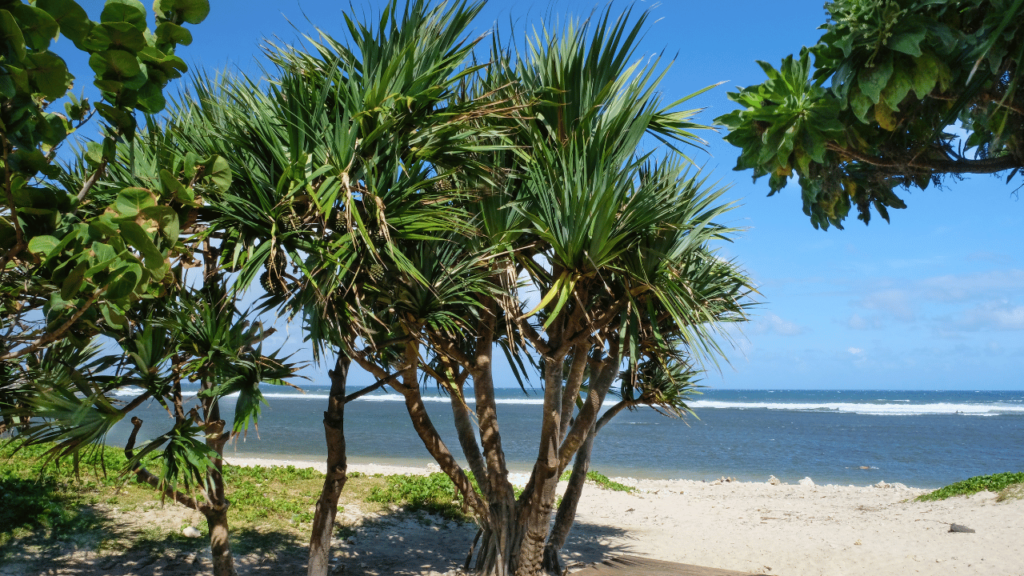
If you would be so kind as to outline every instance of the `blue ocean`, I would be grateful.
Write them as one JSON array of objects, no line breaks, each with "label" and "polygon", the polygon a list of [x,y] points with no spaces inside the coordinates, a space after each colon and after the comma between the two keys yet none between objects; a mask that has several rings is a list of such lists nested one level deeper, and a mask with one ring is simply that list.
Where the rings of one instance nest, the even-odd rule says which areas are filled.
[{"label": "blue ocean", "polygon": [[[668,417],[648,408],[622,412],[603,430],[596,441],[591,468],[610,476],[710,480],[727,475],[743,481],[766,481],[771,474],[788,483],[810,476],[816,483],[867,485],[883,481],[930,489],[975,475],[1024,470],[1024,391],[880,391],[706,390],[690,404],[696,415],[682,420]],[[226,448],[237,456],[319,461],[325,457],[322,422],[328,390],[314,386],[301,393],[264,392],[270,405],[264,407],[257,429]],[[347,405],[345,427],[349,462],[423,466],[432,461],[410,424],[400,395],[375,393]],[[511,470],[528,472],[537,453],[542,392],[499,390],[498,411],[503,442]],[[447,397],[428,394],[430,416],[453,453],[460,454]],[[169,429],[169,416],[158,404],[152,402],[136,412],[145,422],[141,436],[153,437]],[[108,435],[108,444],[124,445],[130,425],[122,422]],[[230,414],[234,403],[229,397],[223,407]]]}]

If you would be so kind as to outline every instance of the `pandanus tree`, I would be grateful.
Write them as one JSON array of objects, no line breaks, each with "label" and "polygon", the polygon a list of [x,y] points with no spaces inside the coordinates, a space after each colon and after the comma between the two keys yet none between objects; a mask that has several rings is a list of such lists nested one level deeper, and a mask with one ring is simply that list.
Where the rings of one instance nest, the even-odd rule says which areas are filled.
[{"label": "pandanus tree", "polygon": [[481,3],[453,2],[433,6],[421,1],[404,5],[391,1],[374,27],[347,18],[349,42],[341,42],[325,34],[305,40],[307,47],[269,46],[265,54],[272,65],[266,85],[242,77],[202,78],[175,103],[165,127],[182,149],[227,158],[234,181],[230,193],[211,196],[197,220],[224,268],[237,272],[235,289],[245,289],[258,278],[265,294],[260,307],[303,318],[305,333],[319,361],[328,351],[336,354],[327,409],[324,414],[328,472],[316,509],[310,543],[309,574],[326,574],[337,503],[346,478],[343,420],[345,403],[394,379],[390,372],[369,388],[347,394],[347,371],[352,356],[375,357],[390,333],[387,298],[369,285],[383,285],[401,273],[415,285],[428,282],[407,255],[411,247],[466,227],[467,218],[441,183],[454,166],[474,174],[471,152],[481,144],[474,136],[487,128],[467,121],[500,113],[500,103],[458,100],[451,97],[460,80],[476,70],[466,62],[474,43],[464,36]]},{"label": "pandanus tree", "polygon": [[[326,573],[337,498],[346,480],[342,423],[348,362],[354,361],[402,395],[417,436],[454,483],[481,526],[474,566],[484,574],[531,574],[558,571],[557,552],[573,519],[566,513],[558,537],[549,530],[558,477],[599,429],[598,415],[621,372],[638,373],[652,361],[669,364],[677,348],[693,362],[715,358],[721,323],[744,318],[750,284],[735,264],[715,259],[711,246],[734,233],[716,221],[728,208],[705,179],[690,174],[680,146],[695,143],[693,111],[659,101],[659,63],[637,61],[636,44],[646,19],[605,14],[592,25],[570,25],[560,36],[544,30],[520,54],[496,45],[487,66],[472,66],[465,30],[480,5],[411,3],[403,13],[392,2],[374,29],[349,21],[352,47],[325,36],[306,40],[313,50],[274,46],[267,51],[275,70],[266,86],[244,79],[204,80],[177,103],[166,125],[179,149],[226,158],[233,178],[231,193],[210,195],[196,219],[225,267],[238,270],[237,285],[244,288],[262,274],[266,306],[302,316],[315,352],[337,352],[325,425],[329,471],[317,508],[310,548],[310,574]],[[545,404],[536,462],[528,488],[516,499],[509,478],[498,423],[492,363],[497,346],[520,368],[530,359],[541,367]],[[419,388],[423,374],[449,392],[461,449],[480,486],[480,494],[434,427]],[[664,141],[664,158],[641,152],[644,143]],[[710,270],[721,280],[714,289],[700,275]],[[476,398],[475,420],[466,397]],[[526,295],[540,293],[539,305]]]},{"label": "pandanus tree", "polygon": [[[622,368],[639,365],[643,337],[676,342],[693,358],[713,358],[719,351],[714,338],[723,322],[743,319],[751,286],[735,264],[716,260],[708,247],[734,232],[715,222],[728,208],[706,180],[689,175],[678,145],[693,141],[692,111],[678,110],[679,102],[659,102],[657,62],[644,66],[631,62],[646,15],[631,24],[628,13],[614,21],[608,12],[593,26],[569,26],[563,35],[538,34],[524,54],[513,57],[497,50],[476,93],[516,103],[518,114],[502,123],[508,147],[488,153],[489,173],[452,175],[457,189],[468,192],[460,199],[474,226],[472,231],[405,254],[419,254],[417,276],[431,279],[426,285],[401,274],[378,286],[389,297],[388,318],[380,320],[399,340],[373,362],[361,355],[353,358],[380,378],[388,377],[386,366],[401,374],[401,383],[392,386],[403,395],[413,425],[428,451],[453,481],[481,526],[474,568],[484,574],[533,574],[559,571],[557,550],[565,540],[552,539],[550,520],[559,476],[592,434],[605,399]],[[540,367],[545,399],[537,457],[527,489],[516,499],[508,475],[495,403],[492,358],[495,345],[516,354],[532,353]],[[450,394],[460,445],[482,491],[478,495],[461,466],[435,429],[420,394],[417,377],[420,371],[436,379]],[[639,152],[644,137],[658,138],[669,144],[668,160]],[[722,283],[702,291],[698,272],[712,268]],[[479,444],[466,398],[469,384],[475,397]],[[421,361],[420,346],[427,346],[438,358],[428,367]],[[542,295],[539,305],[527,306],[524,288]]]}]

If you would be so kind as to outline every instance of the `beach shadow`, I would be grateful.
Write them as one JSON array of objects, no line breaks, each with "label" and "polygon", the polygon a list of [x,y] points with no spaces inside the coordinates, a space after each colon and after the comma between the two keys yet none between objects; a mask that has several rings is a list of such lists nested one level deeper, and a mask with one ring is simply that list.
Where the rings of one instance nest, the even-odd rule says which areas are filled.
[{"label": "beach shadow", "polygon": [[[211,570],[208,538],[191,538],[153,526],[131,525],[110,517],[106,510],[98,506],[82,506],[71,526],[25,526],[18,538],[8,531],[0,558],[4,576],[196,576],[209,574]],[[339,525],[332,548],[332,573],[348,576],[418,575],[431,572],[442,574],[462,567],[477,532],[476,524],[446,519],[426,512],[397,509],[364,516],[356,525]],[[231,543],[237,569],[240,575],[300,574],[305,572],[308,556],[307,544],[292,531],[262,527],[258,529],[232,529]],[[622,530],[599,524],[579,522],[574,527],[562,555],[563,563],[570,567],[597,562],[610,555],[629,553],[628,535]]]},{"label": "beach shadow", "polygon": [[630,541],[634,539],[627,530],[603,524],[577,521],[573,526],[566,543],[561,554],[562,564],[570,569],[599,562],[610,556],[614,556],[632,553],[634,547],[623,540]]},{"label": "beach shadow", "polygon": [[399,510],[376,515],[353,526],[343,526],[340,532],[344,537],[333,549],[332,565],[336,567],[334,572],[350,576],[416,575],[429,572],[445,573],[462,567],[477,530],[476,525],[470,522],[453,521],[421,511],[413,512]]},{"label": "beach shadow", "polygon": [[[69,522],[52,525],[24,523],[0,530],[0,539],[4,544],[0,554],[0,574],[15,576],[43,575],[50,576],[196,576],[209,574],[211,570],[209,541],[206,537],[188,538],[179,533],[169,533],[163,528],[129,525],[112,519],[107,511],[97,506],[79,506]],[[296,540],[294,533],[264,528],[232,530],[231,545],[240,574],[287,574],[304,572],[308,553],[306,546]]]},{"label": "beach shadow", "polygon": [[[386,574],[409,576],[432,572],[443,573],[462,568],[477,531],[477,526],[470,522],[455,522],[421,512],[395,511],[379,515],[358,525],[342,529],[347,536],[334,550],[333,564],[337,573],[355,576],[382,576]],[[576,522],[561,555],[564,567],[575,568],[601,561],[610,556],[633,553],[628,531],[603,524]]]}]

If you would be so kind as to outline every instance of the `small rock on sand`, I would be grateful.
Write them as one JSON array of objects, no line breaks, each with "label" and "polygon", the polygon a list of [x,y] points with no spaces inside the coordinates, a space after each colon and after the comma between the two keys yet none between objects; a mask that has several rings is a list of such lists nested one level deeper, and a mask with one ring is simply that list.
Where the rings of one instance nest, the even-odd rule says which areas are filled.
[{"label": "small rock on sand", "polygon": [[182,530],[182,534],[186,537],[191,538],[197,538],[201,537],[200,531],[196,528],[192,526],[187,526]]},{"label": "small rock on sand", "polygon": [[798,485],[812,487],[816,485],[814,484],[813,480],[809,477],[805,477],[805,478],[800,480]]},{"label": "small rock on sand", "polygon": [[778,478],[773,475],[772,474],[769,478],[768,482],[770,485],[777,486],[782,484],[782,483]]},{"label": "small rock on sand", "polygon": [[952,523],[949,532],[954,533],[976,533],[976,530],[960,524]]}]

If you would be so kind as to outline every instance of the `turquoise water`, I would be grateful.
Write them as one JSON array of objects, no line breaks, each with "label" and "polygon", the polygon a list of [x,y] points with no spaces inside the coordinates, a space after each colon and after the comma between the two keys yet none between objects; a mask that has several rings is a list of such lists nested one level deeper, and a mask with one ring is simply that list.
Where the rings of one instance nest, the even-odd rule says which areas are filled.
[{"label": "turquoise water", "polygon": [[[712,479],[725,475],[748,481],[765,481],[770,474],[790,483],[809,475],[815,482],[865,485],[884,480],[922,488],[937,487],[971,476],[1024,469],[1024,392],[956,391],[878,391],[708,390],[691,404],[697,415],[682,421],[666,417],[650,409],[623,412],[603,430],[595,445],[592,468],[609,475],[657,478]],[[322,414],[326,404],[326,389],[312,387],[305,393],[265,393],[270,404],[261,415],[258,435],[253,431],[227,449],[239,456],[317,460],[324,458]],[[346,436],[350,461],[422,465],[432,461],[411,427],[399,395],[374,394],[349,405],[346,412]],[[538,392],[528,395],[518,390],[500,391],[498,409],[504,447],[512,470],[528,471],[536,454],[541,402]],[[460,455],[447,397],[431,396],[427,407],[449,449]],[[155,436],[169,427],[168,415],[153,402],[138,414],[146,421],[142,436]],[[107,439],[109,444],[123,445],[129,427],[120,424]],[[233,404],[229,398],[224,403],[229,414]]]}]

